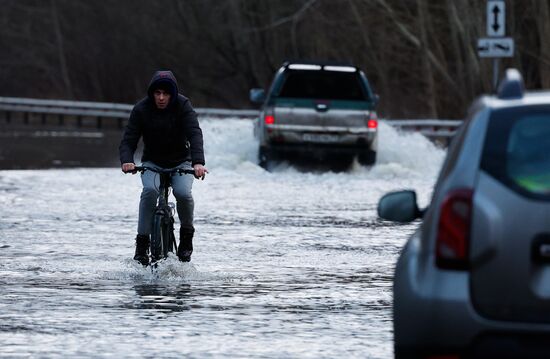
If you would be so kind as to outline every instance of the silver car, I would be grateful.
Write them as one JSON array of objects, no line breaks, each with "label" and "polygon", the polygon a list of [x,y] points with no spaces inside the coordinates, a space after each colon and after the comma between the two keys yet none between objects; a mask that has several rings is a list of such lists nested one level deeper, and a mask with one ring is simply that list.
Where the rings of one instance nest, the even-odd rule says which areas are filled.
[{"label": "silver car", "polygon": [[310,159],[324,159],[335,157],[350,162],[356,156],[361,164],[372,165],[376,162],[377,142],[377,115],[375,110],[379,97],[374,94],[364,73],[355,66],[317,63],[287,62],[278,70],[267,94],[261,89],[252,89],[250,95],[251,101],[262,105],[260,118],[256,121],[254,131],[259,141],[259,164],[268,168],[269,162],[299,157]]},{"label": "silver car", "polygon": [[379,217],[400,222],[409,222],[422,217],[421,225],[408,241],[398,260],[394,281],[394,345],[396,358],[550,358],[550,92],[525,92],[522,77],[518,71],[510,69],[502,81],[496,96],[485,96],[476,101],[452,143],[436,184],[430,206],[424,210],[418,209],[415,191],[404,191],[387,194],[379,202]]}]

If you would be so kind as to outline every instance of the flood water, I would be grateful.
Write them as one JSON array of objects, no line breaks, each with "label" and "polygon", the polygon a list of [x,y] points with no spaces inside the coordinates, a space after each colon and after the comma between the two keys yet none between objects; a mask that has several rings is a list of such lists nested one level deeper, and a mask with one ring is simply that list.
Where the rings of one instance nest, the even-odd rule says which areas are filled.
[{"label": "flood water", "polygon": [[202,120],[209,177],[194,183],[196,240],[192,263],[180,263],[173,255],[160,265],[156,273],[132,261],[140,186],[139,175],[125,175],[115,168],[0,171],[0,357],[70,357],[203,358],[220,357],[243,358],[392,358],[391,290],[393,270],[398,253],[417,223],[398,226],[376,218],[376,205],[383,192],[411,187],[418,191],[420,204],[427,205],[444,153],[418,134],[399,134],[382,122],[379,133],[379,163],[371,169],[356,166],[347,172],[304,172],[284,163],[270,173],[254,165],[256,145],[250,121],[236,120]]}]

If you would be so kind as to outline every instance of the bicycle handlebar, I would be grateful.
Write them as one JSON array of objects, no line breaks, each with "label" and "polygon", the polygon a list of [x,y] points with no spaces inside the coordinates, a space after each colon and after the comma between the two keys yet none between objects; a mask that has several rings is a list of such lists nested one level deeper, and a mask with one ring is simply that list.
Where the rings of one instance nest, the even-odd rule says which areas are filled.
[{"label": "bicycle handlebar", "polygon": [[194,175],[195,171],[191,169],[174,168],[164,169],[157,169],[152,167],[146,166],[135,166],[133,171],[127,171],[130,172],[142,172],[142,173],[148,170],[158,173],[175,174],[190,174]]}]

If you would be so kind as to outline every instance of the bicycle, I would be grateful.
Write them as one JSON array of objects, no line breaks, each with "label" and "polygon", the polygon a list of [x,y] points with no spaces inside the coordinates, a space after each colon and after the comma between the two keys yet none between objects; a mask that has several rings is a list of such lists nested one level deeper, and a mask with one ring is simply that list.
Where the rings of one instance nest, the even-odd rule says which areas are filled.
[{"label": "bicycle", "polygon": [[136,166],[132,172],[139,172],[143,173],[148,170],[158,173],[160,177],[159,193],[156,207],[153,219],[153,224],[150,239],[150,265],[155,267],[157,262],[167,257],[169,252],[177,251],[177,246],[174,233],[174,221],[175,208],[174,203],[168,201],[170,192],[171,182],[172,175],[195,174],[195,170],[189,169],[174,168],[166,169],[158,169],[146,166]]}]

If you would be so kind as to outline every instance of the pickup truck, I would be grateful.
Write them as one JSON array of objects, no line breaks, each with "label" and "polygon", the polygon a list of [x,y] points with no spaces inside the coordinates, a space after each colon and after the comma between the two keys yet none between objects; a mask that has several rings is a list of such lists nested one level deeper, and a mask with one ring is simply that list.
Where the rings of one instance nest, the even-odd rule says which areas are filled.
[{"label": "pickup truck", "polygon": [[365,75],[359,68],[350,65],[303,62],[286,62],[278,70],[267,93],[262,89],[250,89],[250,101],[261,105],[260,117],[255,122],[254,133],[259,142],[259,164],[265,168],[269,168],[271,162],[299,157],[315,160],[322,160],[336,158],[351,162],[355,157],[362,165],[372,165],[376,162],[377,146],[377,133],[378,125],[376,109],[378,98],[373,92]]}]

